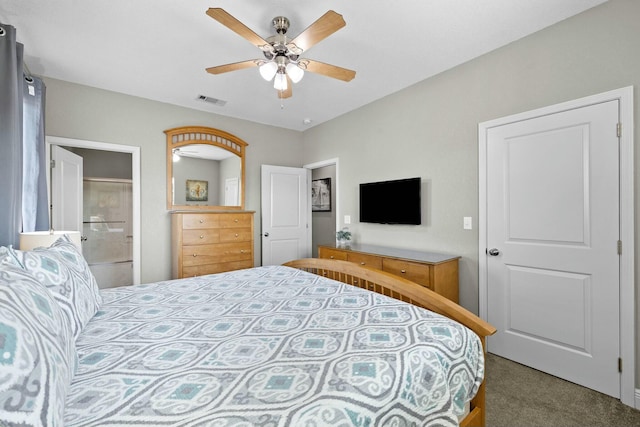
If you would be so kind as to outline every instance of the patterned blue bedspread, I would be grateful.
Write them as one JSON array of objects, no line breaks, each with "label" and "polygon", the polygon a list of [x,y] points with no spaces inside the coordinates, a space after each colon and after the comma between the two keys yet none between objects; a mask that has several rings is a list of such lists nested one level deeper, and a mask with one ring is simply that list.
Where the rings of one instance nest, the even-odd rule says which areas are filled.
[{"label": "patterned blue bedspread", "polygon": [[195,278],[103,290],[104,303],[97,315],[90,321],[78,339],[79,365],[66,403],[65,426],[147,425],[162,426],[363,426],[457,425],[463,407],[476,393],[484,375],[484,360],[480,339],[468,329],[437,314],[374,293],[287,267],[271,266]]}]

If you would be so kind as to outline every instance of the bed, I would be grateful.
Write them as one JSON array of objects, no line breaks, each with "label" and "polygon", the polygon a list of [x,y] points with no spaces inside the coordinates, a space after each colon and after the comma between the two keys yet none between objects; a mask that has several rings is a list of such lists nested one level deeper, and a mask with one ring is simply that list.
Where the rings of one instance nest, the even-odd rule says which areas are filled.
[{"label": "bed", "polygon": [[[97,426],[114,425],[193,426],[279,426],[484,425],[484,363],[483,338],[496,330],[459,306],[415,284],[383,272],[341,261],[312,259],[207,276],[175,280],[98,291],[85,262],[69,241],[61,239],[49,248],[26,252],[7,249],[0,270],[0,348],[5,364],[0,358],[0,425]],[[28,342],[31,348],[20,350],[10,347],[14,343]],[[438,313],[456,318],[468,328]]]}]

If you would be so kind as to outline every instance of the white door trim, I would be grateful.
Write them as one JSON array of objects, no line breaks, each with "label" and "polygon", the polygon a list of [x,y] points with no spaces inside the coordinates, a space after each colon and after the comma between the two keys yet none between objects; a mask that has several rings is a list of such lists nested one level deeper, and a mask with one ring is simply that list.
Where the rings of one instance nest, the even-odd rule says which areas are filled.
[{"label": "white door trim", "polygon": [[479,154],[479,309],[480,317],[487,319],[488,294],[487,289],[487,257],[483,255],[487,246],[487,137],[489,129],[520,121],[613,100],[619,100],[622,131],[620,139],[620,235],[624,246],[620,260],[620,354],[623,361],[624,373],[621,377],[621,402],[629,406],[637,407],[635,395],[635,348],[636,344],[635,325],[635,317],[636,305],[635,301],[634,252],[635,239],[634,232],[634,131],[633,86],[619,89],[505,117],[478,124]]},{"label": "white door trim", "polygon": [[[340,215],[340,203],[339,190],[340,186],[337,184],[340,182],[339,175],[339,158],[333,158],[325,160],[303,165],[303,168],[306,168],[310,170],[316,169],[328,166],[335,165],[335,200],[336,222],[336,232],[341,229],[340,224],[341,224]],[[311,183],[309,183],[309,194],[311,194],[310,187]],[[309,211],[311,211],[311,207],[309,207]],[[313,227],[311,225],[310,229]]]},{"label": "white door trim", "polygon": [[[133,220],[133,284],[139,284],[141,280],[141,236],[140,183],[141,179],[140,175],[140,147],[109,143],[76,139],[67,138],[52,136],[46,136],[46,142],[47,164],[49,163],[50,147],[52,145],[101,150],[107,151],[128,153],[132,155],[132,178]],[[49,169],[47,167],[47,176],[48,182],[50,182]]]}]

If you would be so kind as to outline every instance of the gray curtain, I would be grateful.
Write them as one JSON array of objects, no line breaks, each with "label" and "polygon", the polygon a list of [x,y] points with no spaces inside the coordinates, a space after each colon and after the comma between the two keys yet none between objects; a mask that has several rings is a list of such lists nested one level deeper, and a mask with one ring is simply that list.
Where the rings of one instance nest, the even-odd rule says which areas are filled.
[{"label": "gray curtain", "polygon": [[0,23],[0,184],[0,238],[0,245],[18,245],[22,221],[22,144],[22,46],[16,43],[16,32],[14,27]]},{"label": "gray curtain", "polygon": [[0,22],[0,245],[13,245],[17,247],[19,242],[19,234],[23,229],[23,210],[26,225],[25,231],[44,230],[49,228],[48,219],[44,132],[44,86],[41,80],[30,76],[24,76],[23,47],[16,39],[16,29]]},{"label": "gray curtain", "polygon": [[46,165],[44,124],[45,86],[40,78],[25,74],[23,85],[23,174],[22,209],[22,231],[43,231],[49,229],[49,220],[48,197],[46,177]]}]

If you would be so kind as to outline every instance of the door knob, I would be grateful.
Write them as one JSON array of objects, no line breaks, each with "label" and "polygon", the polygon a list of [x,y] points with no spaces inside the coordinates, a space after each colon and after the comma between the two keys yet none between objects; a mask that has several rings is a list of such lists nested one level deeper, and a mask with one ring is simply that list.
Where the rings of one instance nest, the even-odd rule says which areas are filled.
[{"label": "door knob", "polygon": [[487,253],[491,256],[497,256],[501,253],[500,252],[497,248],[491,248],[493,249],[489,249]]},{"label": "door knob", "polygon": [[269,237],[269,233],[267,232],[265,232],[264,235],[264,237]]}]

